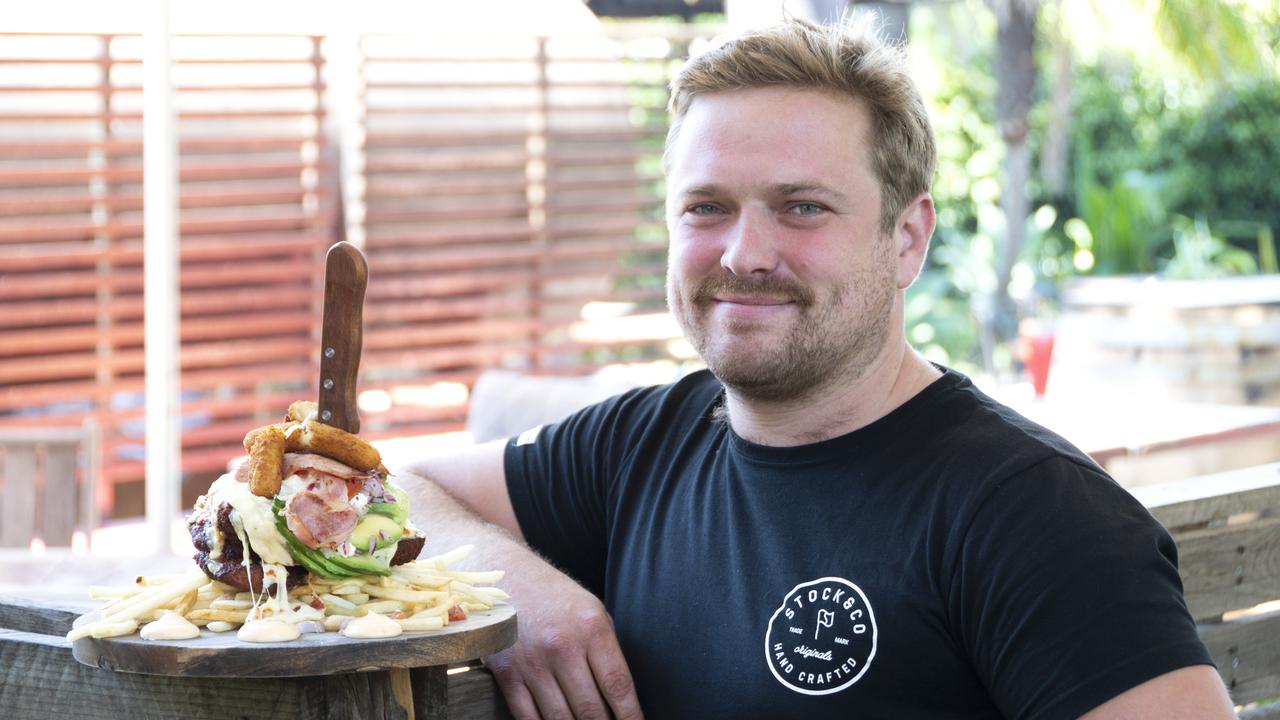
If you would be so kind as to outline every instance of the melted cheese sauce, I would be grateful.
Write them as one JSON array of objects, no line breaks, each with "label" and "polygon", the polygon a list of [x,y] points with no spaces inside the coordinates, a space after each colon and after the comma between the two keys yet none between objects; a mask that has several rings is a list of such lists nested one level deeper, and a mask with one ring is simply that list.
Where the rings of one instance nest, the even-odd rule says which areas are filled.
[{"label": "melted cheese sauce", "polygon": [[287,570],[283,565],[263,563],[263,585],[272,589],[263,588],[261,597],[257,596],[251,582],[250,591],[254,607],[249,614],[249,620],[237,631],[237,639],[246,642],[285,642],[297,639],[302,634],[295,624],[303,621],[315,619],[315,614],[324,615],[309,606],[304,606],[309,612],[299,612],[290,607],[286,586]]},{"label": "melted cheese sauce", "polygon": [[181,615],[173,611],[165,611],[159,619],[144,625],[140,632],[141,638],[149,640],[182,640],[195,638],[200,635],[200,629]]},{"label": "melted cheese sauce", "polygon": [[346,624],[341,631],[342,635],[350,638],[367,639],[395,637],[403,633],[403,629],[398,623],[382,614],[372,612],[356,618]]},{"label": "melted cheese sauce", "polygon": [[[254,607],[249,614],[249,619],[237,633],[237,638],[246,642],[284,642],[296,639],[302,635],[297,624],[308,621],[323,622],[324,612],[300,602],[290,603],[287,590],[287,568],[281,565],[263,563],[263,588],[256,589],[250,583],[250,593]],[[261,597],[257,593],[258,589],[262,592]]]},{"label": "melted cheese sauce", "polygon": [[243,544],[246,535],[252,548],[265,562],[283,565],[296,564],[288,551],[286,542],[277,530],[272,512],[272,500],[254,495],[247,484],[236,481],[233,474],[224,474],[210,486],[206,500],[213,509],[225,502],[235,510],[231,517],[232,524]]}]

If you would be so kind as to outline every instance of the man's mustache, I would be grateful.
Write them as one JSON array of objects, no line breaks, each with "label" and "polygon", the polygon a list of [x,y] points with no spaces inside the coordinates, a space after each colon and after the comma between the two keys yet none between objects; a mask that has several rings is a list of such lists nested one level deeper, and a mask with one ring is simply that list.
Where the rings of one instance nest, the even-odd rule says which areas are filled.
[{"label": "man's mustache", "polygon": [[692,295],[692,304],[697,305],[704,305],[713,301],[716,297],[731,296],[763,297],[787,299],[801,307],[811,307],[815,301],[814,291],[792,279],[774,276],[764,277],[749,277],[727,274],[704,280],[697,285]]}]

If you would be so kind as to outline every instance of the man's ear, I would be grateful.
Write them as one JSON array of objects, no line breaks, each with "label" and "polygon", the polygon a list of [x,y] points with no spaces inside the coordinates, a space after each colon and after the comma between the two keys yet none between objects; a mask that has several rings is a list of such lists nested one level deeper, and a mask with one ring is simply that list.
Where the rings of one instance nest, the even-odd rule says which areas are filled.
[{"label": "man's ear", "polygon": [[900,213],[896,223],[893,237],[896,245],[898,266],[897,281],[899,289],[906,289],[916,280],[924,264],[929,242],[936,225],[936,215],[932,199],[929,193],[925,192],[913,199]]}]

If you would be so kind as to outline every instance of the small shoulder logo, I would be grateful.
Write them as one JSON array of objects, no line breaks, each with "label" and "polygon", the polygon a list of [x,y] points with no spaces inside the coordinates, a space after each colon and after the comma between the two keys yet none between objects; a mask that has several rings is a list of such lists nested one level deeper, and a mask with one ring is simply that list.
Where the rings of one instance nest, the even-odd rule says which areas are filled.
[{"label": "small shoulder logo", "polygon": [[524,431],[516,438],[515,447],[532,444],[536,441],[541,431],[544,426],[540,424]]},{"label": "small shoulder logo", "polygon": [[786,596],[771,618],[766,632],[765,651],[770,670],[779,682],[798,693],[813,695],[825,695],[841,691],[858,681],[868,669],[876,653],[877,629],[872,609],[865,595],[858,586],[842,578],[826,577],[796,585]]}]

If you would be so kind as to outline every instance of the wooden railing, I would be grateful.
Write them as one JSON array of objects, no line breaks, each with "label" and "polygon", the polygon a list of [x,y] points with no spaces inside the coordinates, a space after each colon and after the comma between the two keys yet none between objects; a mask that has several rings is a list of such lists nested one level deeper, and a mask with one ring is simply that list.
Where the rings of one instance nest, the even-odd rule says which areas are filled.
[{"label": "wooden railing", "polygon": [[[1280,696],[1280,562],[1280,463],[1132,489],[1134,493],[1172,533],[1179,550],[1179,565],[1188,607],[1234,701],[1242,705]],[[1248,713],[1253,718],[1280,718],[1280,704],[1273,704]]]}]

